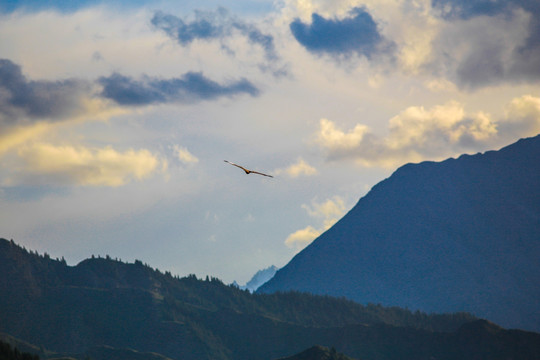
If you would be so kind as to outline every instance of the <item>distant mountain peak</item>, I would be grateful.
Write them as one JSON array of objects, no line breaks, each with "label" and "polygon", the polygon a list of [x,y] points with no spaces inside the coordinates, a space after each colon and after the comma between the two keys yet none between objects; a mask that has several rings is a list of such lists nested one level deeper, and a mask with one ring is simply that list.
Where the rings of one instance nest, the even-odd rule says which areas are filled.
[{"label": "distant mountain peak", "polygon": [[241,286],[234,280],[233,284],[243,290],[247,290],[254,293],[257,289],[261,286],[268,281],[274,276],[278,269],[276,266],[272,265],[270,267],[257,271],[249,281],[245,285]]}]

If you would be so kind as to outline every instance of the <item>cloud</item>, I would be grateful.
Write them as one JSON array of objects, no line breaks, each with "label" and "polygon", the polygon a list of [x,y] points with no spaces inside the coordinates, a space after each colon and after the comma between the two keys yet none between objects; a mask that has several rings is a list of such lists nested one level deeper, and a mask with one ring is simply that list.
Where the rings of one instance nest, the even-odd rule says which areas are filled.
[{"label": "cloud", "polygon": [[205,11],[199,10],[195,11],[195,19],[191,21],[169,14],[159,11],[155,13],[151,21],[153,26],[165,32],[168,36],[176,41],[183,46],[188,46],[195,41],[219,41],[223,49],[229,54],[234,55],[236,51],[228,40],[241,35],[250,45],[258,47],[263,50],[265,59],[268,64],[259,66],[264,69],[270,68],[276,76],[281,76],[286,75],[286,71],[283,67],[279,65],[280,58],[276,50],[273,36],[263,32],[255,25],[234,17],[225,9],[220,7],[215,11]]},{"label": "cloud", "polygon": [[121,108],[114,106],[107,100],[98,96],[96,84],[90,81],[71,78],[53,81],[49,80],[30,80],[24,75],[20,66],[7,59],[0,59],[0,158],[12,149],[50,133],[62,125],[69,123],[81,122],[87,120],[101,120],[127,112]]},{"label": "cloud", "polygon": [[324,219],[323,225],[323,230],[327,230],[329,228],[343,216],[346,210],[346,207],[343,199],[338,196],[334,196],[334,197],[325,201],[321,203],[317,202],[316,200],[312,201],[311,206],[305,205],[302,206],[308,213],[311,217],[320,218]]},{"label": "cloud", "polygon": [[317,170],[306,162],[300,157],[297,162],[284,169],[278,169],[273,172],[277,175],[284,173],[293,178],[296,178],[303,175],[307,176],[311,176],[317,174]]},{"label": "cloud", "polygon": [[439,105],[429,109],[423,107],[413,106],[406,109],[396,116],[390,119],[389,124],[390,135],[386,140],[387,147],[401,151],[412,151],[426,154],[442,152],[450,144],[462,144],[480,142],[494,136],[497,132],[496,125],[487,114],[481,113],[466,116],[463,105],[453,100],[443,105]]},{"label": "cloud", "polygon": [[[67,13],[74,12],[83,8],[102,3],[102,0],[90,0],[68,1],[46,1],[24,0],[19,0],[15,1],[7,1],[0,4],[0,11],[11,12],[21,9],[25,11],[42,11],[50,9]],[[119,3],[115,0],[107,2],[110,3]]]},{"label": "cloud", "polygon": [[[94,115],[112,110],[106,100],[112,100],[120,105],[135,106],[174,102],[185,103],[203,100],[212,100],[222,97],[230,97],[240,94],[259,95],[259,90],[250,82],[244,78],[224,84],[220,84],[206,77],[200,72],[187,72],[179,78],[163,79],[145,76],[138,80],[116,73],[106,77],[101,77],[94,82],[72,79],[53,81],[39,81],[29,80],[23,75],[20,66],[7,59],[0,59],[0,126],[11,126],[17,123],[27,124],[38,119],[45,119],[49,121],[58,121],[86,115]],[[101,86],[101,93],[97,90]]]},{"label": "cloud", "polygon": [[[446,79],[456,84],[461,90],[474,91],[481,88],[503,84],[538,83],[540,76],[540,2],[533,0],[522,1],[518,0],[450,0],[367,2],[367,7],[358,7],[359,1],[344,1],[334,2],[309,0],[300,2],[293,2],[292,8],[300,17],[290,22],[290,29],[296,40],[312,53],[320,55],[329,55],[335,58],[348,58],[354,55],[365,56],[386,75],[398,73],[414,76],[418,75]],[[311,22],[307,21],[307,14],[311,14]]]},{"label": "cloud", "polygon": [[243,79],[222,85],[206,77],[201,73],[195,72],[189,72],[178,78],[166,79],[162,79],[145,76],[140,80],[135,80],[130,77],[115,73],[107,77],[101,77],[98,81],[103,87],[101,96],[112,100],[121,105],[127,105],[138,106],[172,102],[185,103],[203,100],[212,100],[221,97],[230,97],[239,94],[248,94],[252,96],[257,96],[260,92],[252,83],[245,79]]},{"label": "cloud", "polygon": [[418,106],[410,106],[388,121],[388,134],[383,137],[374,134],[366,125],[358,124],[349,131],[342,130],[332,121],[321,118],[319,130],[316,134],[316,142],[324,149],[329,160],[337,160],[352,159],[365,166],[395,167],[405,162],[429,160],[437,160],[469,151],[476,151],[504,144],[517,138],[535,135],[540,131],[540,98],[528,95],[515,99],[508,105],[505,116],[497,119],[484,112],[467,114],[463,105],[455,101],[429,108]]},{"label": "cloud", "polygon": [[45,118],[55,121],[80,114],[88,111],[88,104],[92,89],[91,84],[82,80],[72,79],[53,81],[38,81],[28,80],[23,74],[20,66],[7,59],[0,59],[0,125],[12,125],[18,122]]},{"label": "cloud", "polygon": [[348,152],[352,149],[359,147],[369,130],[367,126],[358,123],[352,130],[347,133],[336,127],[336,126],[332,121],[325,119],[320,119],[320,130],[317,136],[317,141],[324,147],[330,149],[334,153]]},{"label": "cloud", "polygon": [[503,13],[507,13],[516,7],[522,7],[528,10],[532,10],[540,6],[534,1],[510,0],[500,0],[496,1],[486,0],[432,0],[432,6],[441,11],[442,16],[448,19],[458,18],[467,19],[478,16],[495,16]]},{"label": "cloud", "polygon": [[57,146],[45,143],[35,143],[30,145],[22,147],[18,150],[18,164],[15,168],[15,175],[4,182],[11,186],[19,184],[44,185],[114,186],[120,186],[134,180],[140,181],[150,176],[158,170],[161,160],[149,151],[144,149],[120,152],[110,147],[93,149],[80,146]]},{"label": "cloud", "polygon": [[0,157],[1,157],[10,150],[30,140],[35,139],[50,131],[51,127],[51,124],[44,122],[38,122],[28,126],[20,126],[12,128],[4,133],[0,133]]},{"label": "cloud", "polygon": [[195,20],[189,22],[172,15],[157,11],[151,21],[154,26],[162,30],[180,44],[186,46],[196,40],[221,40],[225,38],[230,37],[236,32],[246,37],[251,44],[260,46],[265,52],[267,59],[276,59],[277,56],[272,36],[261,32],[255,25],[247,23],[230,15],[228,11],[223,8],[219,8],[216,12],[195,10]]},{"label": "cloud", "polygon": [[306,228],[298,230],[293,233],[289,235],[285,241],[285,244],[289,247],[294,247],[300,250],[311,243],[314,239],[318,237],[321,233],[320,231],[311,226],[307,226]]},{"label": "cloud", "polygon": [[223,8],[215,13],[211,12],[195,11],[196,19],[190,23],[183,20],[176,16],[159,11],[156,12],[151,20],[152,25],[162,30],[168,35],[180,44],[184,46],[188,45],[197,39],[206,40],[218,39],[229,34],[225,33],[231,31],[230,27],[224,25],[224,21],[227,15]]},{"label": "cloud", "polygon": [[499,123],[499,131],[504,134],[505,138],[512,139],[539,134],[540,132],[540,98],[529,95],[525,95],[521,97],[513,99],[507,106],[505,116]]},{"label": "cloud", "polygon": [[315,200],[312,201],[311,206],[303,204],[302,206],[311,217],[321,219],[323,224],[318,229],[310,225],[302,229],[296,231],[288,236],[284,243],[289,247],[300,250],[309,244],[321,234],[332,226],[345,214],[346,208],[344,201],[341,197],[335,196],[332,198],[327,200],[322,203],[320,203]]},{"label": "cloud", "polygon": [[511,0],[495,1],[475,0],[471,1],[457,0],[432,0],[433,9],[447,22],[434,44],[439,54],[436,60],[444,61],[445,57],[452,59],[447,66],[456,73],[449,73],[462,88],[474,89],[504,82],[517,83],[522,82],[535,83],[540,80],[540,20],[537,16],[540,12],[540,1],[523,1]]},{"label": "cloud", "polygon": [[176,156],[179,161],[185,164],[188,164],[195,163],[199,162],[199,159],[188,151],[186,147],[181,147],[178,145],[174,145],[173,149]]},{"label": "cloud", "polygon": [[347,17],[340,19],[327,19],[316,13],[312,13],[312,19],[311,24],[305,24],[299,19],[295,19],[290,25],[290,30],[298,42],[311,52],[318,54],[327,54],[335,56],[350,56],[354,54],[366,56],[369,59],[377,52],[381,51],[383,45],[389,46],[389,44],[380,33],[377,24],[365,8],[361,7],[351,9]]}]

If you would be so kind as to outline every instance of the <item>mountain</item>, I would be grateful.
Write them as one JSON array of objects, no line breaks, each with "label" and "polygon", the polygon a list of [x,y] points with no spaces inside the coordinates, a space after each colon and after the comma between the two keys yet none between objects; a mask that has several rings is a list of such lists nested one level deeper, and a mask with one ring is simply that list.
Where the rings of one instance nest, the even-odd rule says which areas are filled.
[{"label": "mountain", "polygon": [[120,360],[172,360],[157,353],[142,353],[132,349],[118,349],[108,346],[96,346],[84,352],[84,354],[68,355],[61,355],[27,343],[17,339],[9,335],[0,333],[0,360],[37,360],[41,359],[62,360],[95,359]]},{"label": "mountain", "polygon": [[[427,359],[431,356],[437,359],[540,359],[540,333],[506,330],[478,319],[466,313],[446,314],[429,314],[371,304],[362,305],[346,299],[292,292],[272,294],[253,294],[225,284],[216,278],[198,279],[193,275],[181,278],[154,269],[138,260],[133,263],[126,263],[105,257],[87,259],[75,266],[69,266],[62,260],[55,260],[20,247],[12,241],[0,239],[0,340],[8,342],[22,350],[39,355],[41,359],[112,359],[135,360],[146,359],[167,360],[261,360],[276,359],[297,354],[316,345],[331,347],[353,358],[368,360]],[[489,357],[485,354],[503,354]]]},{"label": "mountain", "polygon": [[16,348],[12,348],[9,343],[0,341],[0,359],[3,360],[39,360],[38,356],[30,353],[24,352],[20,352],[20,350]]},{"label": "mountain", "polygon": [[276,266],[273,265],[265,269],[257,271],[257,273],[243,286],[239,286],[236,282],[232,283],[240,288],[240,289],[245,290],[252,292],[256,291],[259,287],[268,281],[274,276],[278,269]]},{"label": "mountain", "polygon": [[349,357],[348,357],[343,354],[337,353],[334,348],[330,349],[320,346],[314,346],[300,353],[290,357],[278,359],[281,360],[355,360]]},{"label": "mountain", "polygon": [[508,327],[540,331],[540,135],[533,138],[523,139],[498,151],[489,151],[483,154],[465,155],[440,162],[425,162],[405,165],[393,173],[390,177],[376,185],[338,222],[297,255],[258,291],[262,293],[291,290],[345,297],[363,303],[378,303],[388,306],[397,306],[429,312],[445,312],[466,311]]}]

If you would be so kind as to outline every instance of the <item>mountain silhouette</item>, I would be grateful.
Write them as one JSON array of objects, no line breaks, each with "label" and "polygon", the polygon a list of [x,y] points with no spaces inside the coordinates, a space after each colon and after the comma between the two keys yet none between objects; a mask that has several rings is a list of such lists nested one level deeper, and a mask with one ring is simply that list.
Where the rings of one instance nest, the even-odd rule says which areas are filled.
[{"label": "mountain silhouette", "polygon": [[291,290],[346,297],[362,303],[379,303],[386,306],[397,306],[429,312],[444,312],[467,311],[507,327],[540,331],[540,136],[521,140],[500,150],[473,155],[465,155],[440,162],[426,162],[404,165],[385,180],[377,184],[338,222],[297,255],[258,291],[262,293]]}]

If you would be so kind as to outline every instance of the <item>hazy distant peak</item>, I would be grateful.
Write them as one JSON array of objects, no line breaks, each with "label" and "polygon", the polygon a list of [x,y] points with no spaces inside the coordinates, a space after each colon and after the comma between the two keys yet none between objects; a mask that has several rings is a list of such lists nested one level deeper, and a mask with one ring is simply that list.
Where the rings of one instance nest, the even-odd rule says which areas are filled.
[{"label": "hazy distant peak", "polygon": [[253,292],[257,290],[261,286],[268,281],[273,278],[278,269],[276,266],[272,265],[269,267],[258,271],[244,286],[239,286],[235,280],[232,284],[237,286],[241,289],[246,290]]}]

